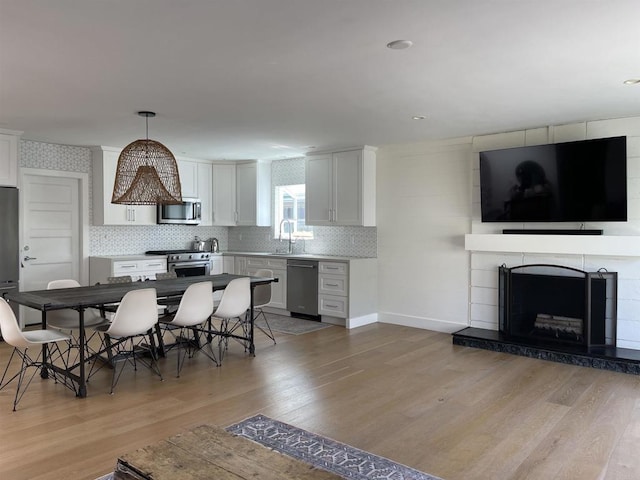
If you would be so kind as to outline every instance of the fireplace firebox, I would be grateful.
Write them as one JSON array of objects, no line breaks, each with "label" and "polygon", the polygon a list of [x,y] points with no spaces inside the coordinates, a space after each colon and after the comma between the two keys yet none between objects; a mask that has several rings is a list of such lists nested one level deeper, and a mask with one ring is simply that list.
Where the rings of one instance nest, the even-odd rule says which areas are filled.
[{"label": "fireplace firebox", "polygon": [[615,346],[616,338],[617,294],[617,273],[604,271],[588,272],[564,266],[540,264],[534,264],[508,268],[504,265],[499,268],[499,331],[508,338],[521,341],[525,344],[534,345],[554,344],[558,346],[582,346],[588,349],[592,347]]}]

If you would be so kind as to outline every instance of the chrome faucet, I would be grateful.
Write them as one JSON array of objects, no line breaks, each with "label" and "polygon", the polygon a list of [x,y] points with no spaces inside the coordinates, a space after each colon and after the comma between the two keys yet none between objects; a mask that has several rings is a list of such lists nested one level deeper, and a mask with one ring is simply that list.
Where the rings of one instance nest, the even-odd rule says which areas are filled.
[{"label": "chrome faucet", "polygon": [[295,241],[292,236],[293,225],[293,221],[289,219],[282,219],[279,226],[279,241],[282,242],[282,237],[283,225],[286,223],[290,224],[289,225],[289,231],[288,248],[287,253],[289,254],[293,253],[293,245]]}]

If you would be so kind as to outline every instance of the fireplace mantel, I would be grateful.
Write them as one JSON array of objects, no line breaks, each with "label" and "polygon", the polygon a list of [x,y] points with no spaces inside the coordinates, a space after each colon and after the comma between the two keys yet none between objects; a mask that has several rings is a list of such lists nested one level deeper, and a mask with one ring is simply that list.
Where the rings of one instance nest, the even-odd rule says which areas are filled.
[{"label": "fireplace mantel", "polygon": [[640,257],[640,236],[568,235],[504,234],[465,234],[465,249],[469,251],[488,252],[531,253],[581,255],[617,256]]}]

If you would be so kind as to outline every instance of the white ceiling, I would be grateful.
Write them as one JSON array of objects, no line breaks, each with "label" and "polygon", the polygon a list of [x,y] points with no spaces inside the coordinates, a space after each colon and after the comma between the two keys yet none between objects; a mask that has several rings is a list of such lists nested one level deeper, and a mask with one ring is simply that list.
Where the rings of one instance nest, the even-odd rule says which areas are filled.
[{"label": "white ceiling", "polygon": [[[163,143],[177,155],[216,159],[269,159],[300,156],[312,145],[318,148],[404,143],[640,114],[640,85],[624,85],[623,80],[640,77],[640,0],[63,0],[0,0],[0,128],[24,131],[25,139],[72,145],[103,145],[121,147],[145,135],[145,121],[135,112],[152,109],[158,116],[149,120],[149,137]],[[390,50],[385,44],[396,39],[410,39],[415,45],[408,50]],[[426,115],[426,120],[411,120],[414,115]]]}]

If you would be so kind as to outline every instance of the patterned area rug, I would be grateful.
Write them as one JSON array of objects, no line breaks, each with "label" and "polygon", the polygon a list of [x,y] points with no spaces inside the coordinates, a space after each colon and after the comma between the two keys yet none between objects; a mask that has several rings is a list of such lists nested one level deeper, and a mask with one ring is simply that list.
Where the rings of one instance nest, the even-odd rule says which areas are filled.
[{"label": "patterned area rug", "polygon": [[[272,419],[263,415],[257,415],[225,429],[229,432],[244,437],[284,454],[340,476],[346,479],[365,480],[441,480],[440,478],[427,474],[390,460],[324,437]],[[95,480],[113,480],[113,474],[109,474]]]},{"label": "patterned area rug", "polygon": [[256,442],[297,459],[336,474],[346,479],[369,480],[375,479],[400,480],[440,480],[439,478],[397,463],[390,460],[358,449],[347,445],[269,418],[262,415],[257,415],[229,427],[225,430],[243,436]]},{"label": "patterned area rug", "polygon": [[[296,335],[299,335],[331,327],[332,325],[316,321],[312,321],[298,318],[273,314],[265,312],[267,319],[272,330],[281,333]],[[267,329],[263,318],[262,317],[256,320],[256,325],[264,329]]]}]

